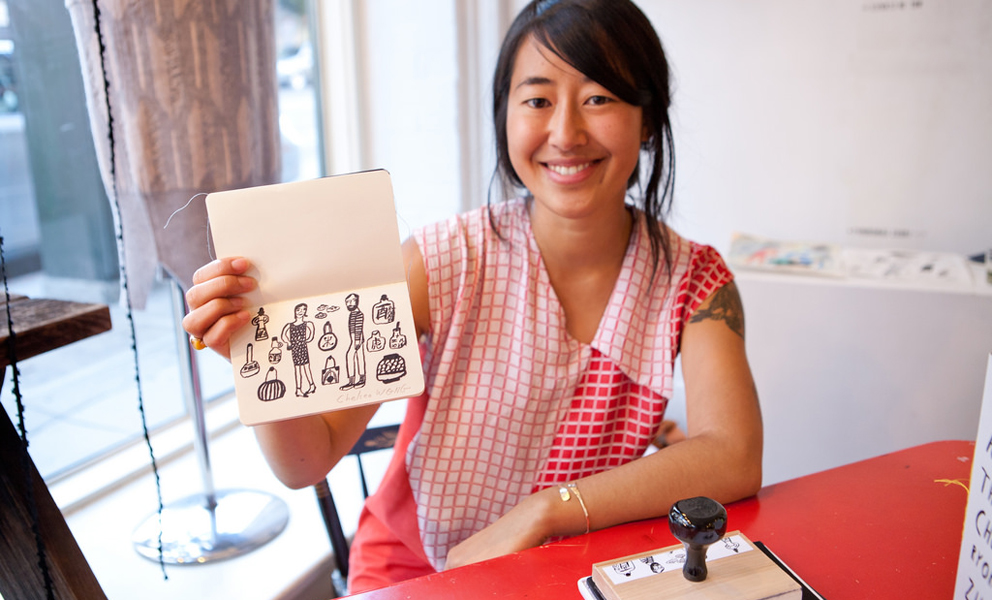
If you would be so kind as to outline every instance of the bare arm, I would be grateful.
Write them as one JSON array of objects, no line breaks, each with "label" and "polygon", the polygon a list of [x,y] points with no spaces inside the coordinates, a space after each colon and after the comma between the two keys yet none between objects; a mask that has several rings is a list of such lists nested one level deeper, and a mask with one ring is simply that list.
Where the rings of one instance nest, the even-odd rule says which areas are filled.
[{"label": "bare arm", "polygon": [[[695,313],[683,332],[681,352],[687,399],[687,439],[648,456],[576,482],[588,510],[591,529],[599,529],[626,522],[663,516],[676,500],[705,494],[721,502],[731,502],[756,493],[761,484],[762,426],[756,390],[745,355],[742,311],[736,287],[731,282],[710,296]],[[533,494],[492,525],[451,550],[448,560],[449,568],[538,545],[550,537],[580,534],[586,530],[585,517],[578,501],[562,502],[556,486]]]}]

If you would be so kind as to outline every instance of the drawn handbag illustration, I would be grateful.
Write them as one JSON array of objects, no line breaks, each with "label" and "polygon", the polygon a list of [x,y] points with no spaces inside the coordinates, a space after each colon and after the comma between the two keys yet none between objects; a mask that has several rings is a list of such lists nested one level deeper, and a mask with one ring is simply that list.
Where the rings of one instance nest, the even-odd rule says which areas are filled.
[{"label": "drawn handbag illustration", "polygon": [[380,301],[373,306],[373,322],[376,324],[387,324],[392,322],[395,317],[395,306],[393,302],[389,300],[386,294],[383,294]]},{"label": "drawn handbag illustration", "polygon": [[272,364],[277,364],[281,361],[282,353],[281,348],[283,344],[279,341],[278,337],[273,336],[272,340],[272,344],[268,356],[269,362]]},{"label": "drawn handbag illustration", "polygon": [[270,366],[265,377],[265,381],[259,386],[257,393],[259,400],[264,401],[272,401],[284,397],[286,390],[286,386],[278,377],[275,367]]},{"label": "drawn handbag illustration", "polygon": [[403,348],[406,344],[406,336],[400,332],[400,322],[397,322],[389,341],[389,348],[394,350]]},{"label": "drawn handbag illustration", "polygon": [[321,376],[321,381],[322,385],[329,385],[338,383],[340,378],[340,369],[332,355],[328,355],[323,368]]},{"label": "drawn handbag illustration", "polygon": [[240,375],[245,378],[246,378],[256,375],[260,370],[259,363],[253,359],[253,344],[248,342],[247,347],[246,363],[240,368]]},{"label": "drawn handbag illustration", "polygon": [[323,334],[318,342],[319,349],[323,351],[331,351],[337,346],[337,336],[333,333],[331,325],[329,321],[325,321],[323,329]]},{"label": "drawn handbag illustration", "polygon": [[378,330],[374,330],[366,343],[366,350],[370,352],[375,352],[382,351],[385,347],[385,340]]},{"label": "drawn handbag illustration", "polygon": [[391,383],[398,380],[406,374],[405,360],[399,354],[393,353],[384,356],[377,366],[376,373],[377,379],[383,383]]}]

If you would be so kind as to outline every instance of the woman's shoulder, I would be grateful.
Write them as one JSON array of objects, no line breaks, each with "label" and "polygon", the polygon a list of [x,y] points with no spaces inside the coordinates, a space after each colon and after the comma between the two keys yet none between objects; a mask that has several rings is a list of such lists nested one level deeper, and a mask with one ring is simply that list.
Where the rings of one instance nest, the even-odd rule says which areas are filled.
[{"label": "woman's shoulder", "polygon": [[[684,285],[694,280],[714,278],[722,284],[731,279],[732,275],[725,261],[719,251],[711,245],[685,237],[660,219],[658,225],[665,239],[666,247],[661,250],[667,252],[668,260],[660,260],[654,267],[655,277],[669,278],[665,276],[665,268],[671,267],[671,281],[680,282]],[[638,242],[641,246],[638,251],[646,263],[651,255],[649,235],[645,224],[640,229],[640,238]],[[641,222],[646,223],[644,213],[638,210],[636,214]],[[650,272],[650,267],[646,265],[642,266]]]}]

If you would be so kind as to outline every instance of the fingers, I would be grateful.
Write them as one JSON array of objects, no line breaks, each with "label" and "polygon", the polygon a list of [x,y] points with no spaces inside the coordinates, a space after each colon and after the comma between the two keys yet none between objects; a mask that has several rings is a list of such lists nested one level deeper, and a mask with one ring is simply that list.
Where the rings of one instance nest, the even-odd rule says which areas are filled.
[{"label": "fingers", "polygon": [[[240,257],[234,257],[215,260],[199,268],[193,275],[192,279],[194,287],[211,281],[219,277],[228,276],[243,276],[251,266],[248,260]],[[186,301],[190,301],[189,296]]]},{"label": "fingers", "polygon": [[193,277],[194,285],[186,292],[186,302],[190,310],[183,320],[183,328],[193,336],[200,339],[208,346],[225,356],[229,356],[229,341],[232,334],[250,320],[250,314],[245,308],[246,302],[242,295],[256,288],[256,280],[243,274],[251,267],[247,260],[240,258],[216,260],[197,270]]}]

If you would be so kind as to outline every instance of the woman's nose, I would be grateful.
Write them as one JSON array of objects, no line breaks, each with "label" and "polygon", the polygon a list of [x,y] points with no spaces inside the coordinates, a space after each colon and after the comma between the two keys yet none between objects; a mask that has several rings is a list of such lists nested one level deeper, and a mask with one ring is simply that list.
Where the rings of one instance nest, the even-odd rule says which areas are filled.
[{"label": "woman's nose", "polygon": [[562,151],[587,143],[586,125],[580,111],[573,107],[566,105],[558,105],[555,110],[549,125],[549,143]]}]

